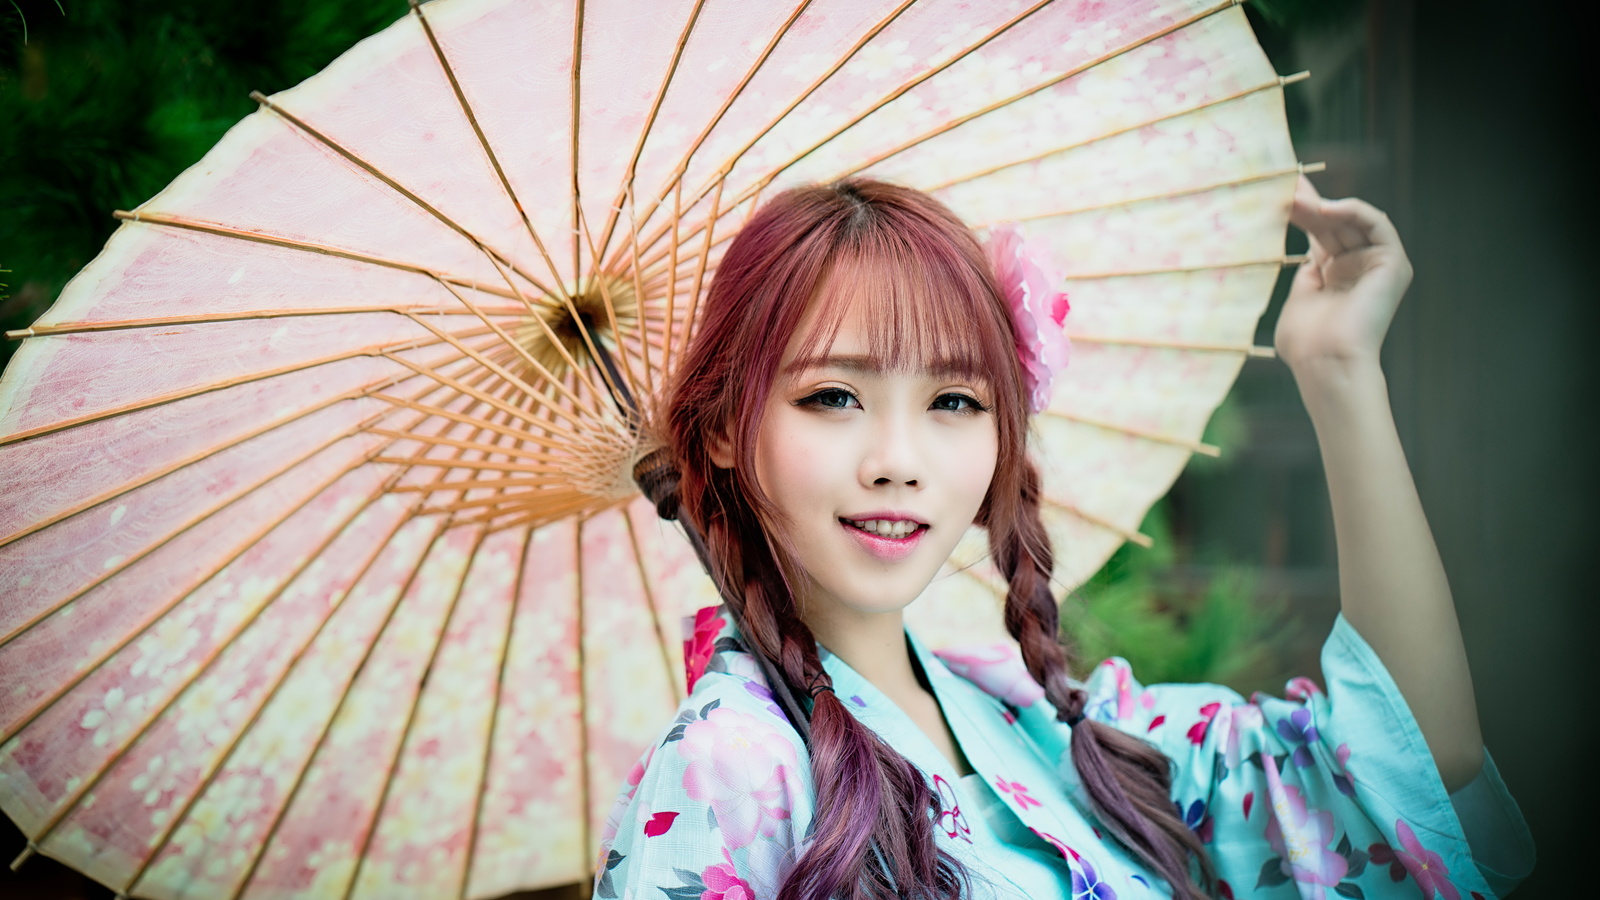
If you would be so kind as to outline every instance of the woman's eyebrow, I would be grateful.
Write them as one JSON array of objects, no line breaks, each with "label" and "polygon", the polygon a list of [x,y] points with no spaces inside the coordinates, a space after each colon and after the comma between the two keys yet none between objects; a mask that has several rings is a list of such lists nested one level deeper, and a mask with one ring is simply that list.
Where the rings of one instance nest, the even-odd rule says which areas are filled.
[{"label": "woman's eyebrow", "polygon": [[790,373],[814,369],[842,369],[847,371],[872,374],[880,374],[887,368],[881,358],[868,355],[825,355],[800,356],[782,368],[785,373]]},{"label": "woman's eyebrow", "polygon": [[[869,374],[882,374],[892,368],[902,368],[902,366],[891,366],[883,357],[871,355],[842,355],[820,354],[797,358],[782,368],[785,374],[818,369],[840,369],[851,372]],[[929,362],[922,371],[936,378],[958,377],[984,380],[981,373],[971,360],[958,358],[940,358]]]}]

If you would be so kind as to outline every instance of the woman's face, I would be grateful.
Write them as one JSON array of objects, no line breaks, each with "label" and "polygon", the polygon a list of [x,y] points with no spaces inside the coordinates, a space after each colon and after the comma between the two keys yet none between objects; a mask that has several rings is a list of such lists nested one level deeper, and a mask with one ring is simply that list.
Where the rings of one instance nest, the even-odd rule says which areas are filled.
[{"label": "woman's face", "polygon": [[845,314],[832,345],[810,349],[808,358],[797,358],[815,320],[815,311],[801,324],[785,353],[765,408],[755,450],[757,481],[785,519],[781,523],[806,579],[796,587],[802,617],[813,622],[819,615],[840,623],[902,610],[924,590],[976,517],[994,474],[998,449],[998,431],[989,386],[967,373],[918,368],[889,370],[870,354],[861,303]]}]

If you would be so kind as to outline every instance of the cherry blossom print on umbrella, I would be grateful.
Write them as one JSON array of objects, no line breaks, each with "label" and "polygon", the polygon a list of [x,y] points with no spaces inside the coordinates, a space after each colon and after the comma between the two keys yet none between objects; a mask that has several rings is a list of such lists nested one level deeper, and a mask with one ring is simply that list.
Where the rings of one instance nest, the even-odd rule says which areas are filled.
[{"label": "cherry blossom print on umbrella", "polygon": [[[685,691],[680,619],[717,599],[681,529],[658,518],[633,481],[723,249],[762,198],[798,183],[864,174],[929,190],[982,232],[1012,222],[1061,274],[1073,351],[1033,429],[1063,588],[1081,583],[1125,540],[1193,453],[1218,453],[1199,438],[1245,358],[1279,269],[1297,162],[1283,120],[1282,86],[1233,0],[796,0],[787,4],[719,0],[433,0],[355,47],[304,84],[267,97],[196,165],[135,210],[44,316],[27,330],[0,387],[0,800],[31,843],[121,892],[148,898],[482,898],[588,879],[608,804]],[[909,615],[930,646],[1003,639],[998,578],[975,531]],[[727,813],[745,833],[782,826],[780,802]],[[789,776],[747,772],[763,798]],[[708,869],[707,891],[738,887]]]}]

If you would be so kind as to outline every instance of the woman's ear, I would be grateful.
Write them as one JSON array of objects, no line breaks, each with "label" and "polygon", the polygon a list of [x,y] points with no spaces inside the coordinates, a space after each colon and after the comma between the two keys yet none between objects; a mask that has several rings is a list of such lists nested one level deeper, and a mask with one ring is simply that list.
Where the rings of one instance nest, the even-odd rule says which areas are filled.
[{"label": "woman's ear", "polygon": [[713,464],[722,469],[730,469],[734,467],[734,455],[731,442],[726,432],[720,432],[710,438],[707,444],[708,454]]}]

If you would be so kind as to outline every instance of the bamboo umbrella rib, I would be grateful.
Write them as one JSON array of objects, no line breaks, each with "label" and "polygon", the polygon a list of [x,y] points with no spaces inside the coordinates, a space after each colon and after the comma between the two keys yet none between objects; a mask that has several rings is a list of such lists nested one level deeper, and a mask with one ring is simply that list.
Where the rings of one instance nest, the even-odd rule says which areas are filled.
[{"label": "bamboo umbrella rib", "polygon": [[[563,383],[541,363],[518,341],[488,319],[487,315],[479,311],[478,307],[444,281],[439,282],[468,309],[478,315],[502,340],[505,346],[513,351],[552,385],[574,402],[576,409],[585,410],[598,415],[606,415],[603,409],[584,406],[572,392],[566,389]],[[545,318],[534,311],[530,317],[542,330],[547,340],[573,373],[581,373],[581,368],[575,358],[566,350],[565,346]],[[582,375],[583,379],[588,380],[586,375]]]},{"label": "bamboo umbrella rib", "polygon": [[[734,209],[791,167],[898,98],[978,50],[1052,1],[1043,0],[1019,14],[983,38],[941,64],[916,75],[843,124],[823,136],[807,148],[771,170],[735,197],[729,208]],[[1239,3],[1244,0],[1222,0],[1212,6],[1184,19],[1058,75],[1034,87],[956,119],[925,136],[930,137],[1017,101],[1150,42]]]},{"label": "bamboo umbrella rib", "polygon": [[[12,739],[79,684],[96,672],[119,651],[133,642],[208,580],[252,547],[281,523],[275,522],[257,529],[245,540],[239,543],[234,551],[224,557],[225,561],[214,570],[206,572],[200,579],[191,581],[189,587],[175,593],[173,598],[140,625],[100,654],[94,662],[81,668],[65,683],[37,703],[24,715],[0,732],[0,744]],[[305,507],[330,486],[353,471],[354,466],[340,470],[318,485],[290,510],[290,515]],[[52,611],[66,605],[58,604]]]},{"label": "bamboo umbrella rib", "polygon": [[1191,107],[1187,107],[1130,125],[1099,133],[1089,138],[1049,149],[1024,158],[992,166],[923,188],[929,192],[937,192],[962,183],[991,175],[1003,170],[1040,161],[1054,155],[1087,146],[1114,137],[1185,116],[1246,97],[1262,91],[1281,87],[1307,79],[1310,75],[1309,71],[1303,71],[1287,76],[1279,76],[1259,84]]},{"label": "bamboo umbrella rib", "polygon": [[1220,448],[1213,445],[1150,431],[1135,427],[1047,409],[1041,414],[1050,417],[1107,430],[1118,432],[1143,440],[1171,445],[1191,452],[1213,457],[1220,457]]},{"label": "bamboo umbrella rib", "polygon": [[[508,478],[497,479],[483,478],[476,478],[468,482],[446,482],[450,486],[459,485],[464,488],[473,490],[497,488],[504,489],[541,486],[556,482],[542,479]],[[400,485],[390,490],[394,493],[434,492],[444,489],[428,484]],[[515,497],[521,494],[508,494],[504,497]],[[571,484],[570,480],[561,482]],[[560,471],[552,467],[551,471]]]},{"label": "bamboo umbrella rib", "polygon": [[[380,451],[381,447],[368,452],[366,459],[347,466],[320,485],[278,521],[265,527],[238,545],[234,550],[176,594],[174,599],[150,617],[125,639],[104,652],[90,665],[85,667],[68,683],[36,706],[21,720],[0,734],[0,744],[9,740],[28,726],[34,720],[102,666],[126,646],[145,632],[192,593],[241,556],[290,516],[308,504],[333,484],[353,471]],[[233,498],[205,513],[154,545],[132,555],[120,564],[54,606],[36,616],[0,641],[1,646],[119,572],[200,522],[336,442],[336,438],[311,453],[304,456]]]},{"label": "bamboo umbrella rib", "polygon": [[[232,758],[238,746],[253,728],[299,662],[321,634],[348,597],[350,590],[339,594],[308,637],[286,662],[262,698],[202,775],[200,783],[178,811],[169,818],[146,856],[140,860],[134,872],[119,891],[118,897],[125,897],[134,889],[149,867],[161,854],[177,829],[214,780]],[[358,568],[351,585],[358,584],[366,575],[392,539],[409,520],[401,515],[383,540],[375,543],[371,552]],[[393,490],[393,485],[404,473],[396,471],[335,532],[336,536],[384,493]],[[315,560],[320,552],[307,558]]]},{"label": "bamboo umbrella rib", "polygon": [[[292,459],[246,489],[204,511],[158,541],[128,555],[119,562],[67,596],[34,615],[0,638],[0,648],[5,646],[60,610],[197,525],[314,456],[326,450],[344,439],[345,435],[338,435],[318,445],[306,453]],[[0,731],[0,743],[9,738],[9,733]]]},{"label": "bamboo umbrella rib", "polygon": [[[0,647],[3,647],[42,621],[165,545],[172,540],[200,524],[224,509],[344,439],[347,435],[338,435],[292,459],[254,484],[197,515],[155,543],[131,554],[46,610],[42,611],[0,638]],[[435,384],[417,395],[425,397],[439,389]],[[387,414],[377,414],[358,424],[358,428]],[[379,447],[369,451],[367,455],[377,455],[383,448]],[[217,574],[213,570],[206,577]]]},{"label": "bamboo umbrella rib", "polygon": [[689,342],[696,328],[697,317],[703,279],[706,270],[712,243],[713,231],[723,192],[724,180],[719,180],[712,197],[711,212],[706,224],[706,239],[696,264],[693,283],[689,298],[689,307],[682,333],[683,341],[681,352],[686,354]]},{"label": "bamboo umbrella rib", "polygon": [[299,420],[343,401],[361,398],[367,393],[367,389],[355,389],[326,399],[290,415],[283,417],[224,442],[147,473],[112,490],[101,494],[35,522],[18,531],[0,538],[0,548],[151,483],[189,466],[196,464],[220,452],[242,444],[256,437]]},{"label": "bamboo umbrella rib", "polygon": [[[230,900],[238,900],[251,883],[267,848],[271,843],[288,812],[293,806],[304,783],[305,777],[325,745],[327,738],[351,694],[355,682],[365,669],[381,639],[387,631],[421,567],[420,561],[408,574],[394,600],[389,606],[374,638],[368,642],[356,667],[342,688],[339,700],[323,724],[312,749],[299,769],[290,791],[278,808],[261,841],[257,843],[245,872],[228,896]],[[444,523],[437,523],[420,559],[425,560],[445,532]]]},{"label": "bamboo umbrella rib", "polygon": [[465,116],[508,198],[513,205],[523,225],[550,271],[553,282],[561,296],[566,296],[558,268],[533,226],[523,205],[515,193],[474,112],[422,8],[421,0],[410,0],[410,4]]},{"label": "bamboo umbrella rib", "polygon": [[[632,259],[629,269],[634,285],[634,294],[641,326],[647,326],[646,307],[641,275],[637,265],[638,259],[638,223],[636,215],[635,196],[630,184],[626,199],[628,205],[630,245],[632,249]],[[655,393],[654,380],[650,355],[650,340],[639,340],[640,350],[646,382],[646,390],[652,397]]]},{"label": "bamboo umbrella rib", "polygon": [[525,438],[536,443],[540,443],[552,449],[559,449],[569,446],[563,442],[559,442],[530,433],[524,433],[493,423],[481,423],[468,416],[439,407],[424,404],[408,399],[385,394],[372,394],[377,399],[427,415],[445,419],[468,425],[476,425],[483,424],[486,430]]},{"label": "bamboo umbrella rib", "polygon": [[667,680],[673,694],[674,703],[681,703],[684,698],[677,681],[670,651],[670,639],[661,617],[654,590],[648,573],[645,568],[635,523],[628,507],[623,505],[620,510],[626,526],[642,590],[656,633]]},{"label": "bamboo umbrella rib", "polygon": [[572,249],[572,270],[574,279],[578,279],[582,271],[580,256],[580,246],[576,238],[580,227],[579,218],[581,207],[580,127],[581,123],[581,68],[585,7],[584,0],[576,0],[575,7],[570,74],[570,113],[569,117],[571,174],[572,230],[574,237]]},{"label": "bamboo umbrella rib", "polygon": [[[771,172],[762,180],[768,183],[811,153],[838,137],[882,108],[984,46],[1052,1],[1045,0],[1022,12],[979,41],[942,64],[912,78],[842,125],[825,135],[811,146]],[[1055,76],[1041,84],[964,116],[956,118],[923,138],[930,137],[1000,108],[1097,66],[1230,7],[1241,4],[1244,0],[1222,0],[1212,6],[1132,42]],[[748,189],[735,203],[741,202],[749,196]]]},{"label": "bamboo umbrella rib", "polygon": [[1153,547],[1154,541],[1150,536],[1123,528],[1103,518],[1084,511],[1075,505],[1045,496],[1042,501],[1053,507],[1073,515],[1090,524],[1117,535],[1128,541],[1146,549]]},{"label": "bamboo umbrella rib", "polygon": [[1065,274],[1064,280],[1069,282],[1079,280],[1093,280],[1151,275],[1196,273],[1226,269],[1265,266],[1283,267],[1301,265],[1310,258],[1302,254],[1230,262],[1212,263],[1188,266],[1162,267],[1082,273],[1072,272]]},{"label": "bamboo umbrella rib", "polygon": [[1251,357],[1264,358],[1276,358],[1276,352],[1273,347],[1253,345],[1249,343],[1235,344],[1202,342],[1149,338],[1090,335],[1069,332],[1070,341],[1113,346],[1127,346],[1207,352],[1244,354]]},{"label": "bamboo umbrella rib", "polygon": [[416,339],[388,345],[373,345],[355,350],[342,352],[276,368],[204,384],[198,387],[180,390],[111,408],[0,436],[0,447],[63,431],[83,425],[278,376],[364,356],[383,356],[391,358],[390,351],[399,352],[438,344],[438,339]]},{"label": "bamboo umbrella rib", "polygon": [[495,257],[499,262],[547,295],[554,295],[556,291],[521,269],[504,253],[472,233],[440,210],[350,150],[280,106],[258,91],[251,91],[250,98],[277,115],[340,156],[369,174],[400,195],[431,215],[474,245],[481,252]]},{"label": "bamboo umbrella rib", "polygon": [[[549,459],[551,455],[512,450],[496,445],[465,441],[434,435],[423,435],[376,428],[363,429],[368,433],[405,440],[412,440],[436,446],[448,446],[468,450],[474,450],[489,454],[503,454],[509,457],[527,459]],[[566,470],[554,466],[523,463],[521,470],[539,472],[557,472]]]},{"label": "bamboo umbrella rib", "polygon": [[[419,510],[418,516],[439,515],[449,515],[468,510],[477,509],[487,506],[513,506],[489,518],[521,511],[527,504],[518,502],[538,496],[538,490],[514,494],[496,493],[492,496],[456,501],[436,506],[428,506]],[[570,489],[570,479],[551,478],[529,479],[537,484],[569,489],[563,493],[577,493]],[[473,480],[445,482],[446,487],[462,491],[481,489]],[[481,524],[490,520],[480,517],[473,520],[470,524]],[[465,465],[464,462],[449,465]]]},{"label": "bamboo umbrella rib", "polygon": [[511,299],[518,299],[514,291],[483,284],[475,280],[430,269],[420,265],[345,249],[330,245],[256,232],[182,216],[157,212],[116,210],[112,215],[119,220],[191,230],[223,237],[336,257],[356,262],[421,274],[471,289]]},{"label": "bamboo umbrella rib", "polygon": [[[659,191],[643,220],[648,220],[659,208],[668,191],[678,190],[689,165],[704,143],[732,106],[740,97],[757,74],[763,68],[778,45],[809,6],[813,0],[802,0],[779,27],[739,82],[729,93],[719,108],[710,118],[695,139],[690,142],[668,181]],[[620,260],[614,259],[607,266],[614,269],[620,264]],[[638,219],[636,221],[634,239],[637,243]],[[628,190],[631,199],[633,193],[633,187],[630,183]],[[637,249],[633,255],[637,261]]]},{"label": "bamboo umbrella rib", "polygon": [[638,164],[651,131],[657,119],[694,29],[703,10],[705,0],[696,1],[676,42],[671,60],[640,131],[625,171],[622,188],[616,201],[611,204],[607,219],[602,229],[598,249],[591,240],[591,263],[598,269],[602,268],[601,263],[602,255],[608,248],[614,232],[623,198],[631,191],[636,178]]},{"label": "bamboo umbrella rib", "polygon": [[[717,169],[719,180],[723,173],[730,172],[740,159],[763,138],[784,121],[786,117],[848,63],[856,54],[919,0],[903,0],[899,5],[867,31],[826,70],[796,96],[763,127],[752,136]],[[715,186],[709,182],[700,187],[689,202],[691,208]],[[682,173],[674,177],[672,184],[681,210]],[[668,231],[659,228],[645,243],[646,249],[654,246]],[[680,167],[686,170],[690,160],[686,158]],[[644,218],[647,223],[654,212],[653,208]],[[1052,1],[1042,0],[1034,9]]]},{"label": "bamboo umbrella rib", "polygon": [[[586,426],[584,420],[574,412],[566,410],[551,401],[534,386],[508,370],[487,358],[483,353],[469,349],[454,339],[453,335],[438,328],[420,318],[410,317],[415,322],[432,333],[441,340],[454,346],[464,354],[491,371],[505,381],[515,386],[531,397],[538,398],[537,402],[549,404],[552,410],[580,428]],[[503,331],[491,324],[489,327],[499,335],[505,337]],[[570,431],[561,431],[564,436],[576,438]]]},{"label": "bamboo umbrella rib", "polygon": [[[256,607],[243,617],[230,634],[201,660],[199,665],[174,692],[140,723],[118,749],[92,773],[79,784],[33,838],[37,842],[44,841],[111,769],[115,767],[142,739],[159,719],[163,716],[209,671],[211,667],[287,589],[338,536],[380,493],[376,491],[359,509],[325,537],[316,551],[305,557],[277,587],[260,601]],[[321,494],[320,489],[287,515],[267,527],[260,536],[269,533]],[[223,564],[223,569],[248,550],[253,543],[243,547]],[[178,594],[179,603],[191,594],[192,590]],[[322,490],[326,490],[339,479],[324,483]],[[349,472],[340,473],[340,479]]]},{"label": "bamboo umbrella rib", "polygon": [[[365,864],[378,823],[391,795],[394,776],[411,735],[427,682],[437,663],[439,652],[456,614],[467,578],[465,573],[455,583],[443,622],[438,629],[416,690],[410,702],[401,735],[387,764],[381,793],[364,830],[360,848],[356,855],[356,864],[342,894],[343,900],[350,900]],[[480,529],[467,555],[468,560],[474,560],[487,532]]]},{"label": "bamboo umbrella rib", "polygon": [[[1297,163],[1292,166],[1221,181],[1136,197],[1109,201],[1091,205],[1014,217],[1005,221],[1024,222],[1055,218],[1199,194],[1302,174],[1322,172],[1326,167],[1324,162]],[[989,229],[1000,222],[987,222],[973,227]]]},{"label": "bamboo umbrella rib", "polygon": [[[425,550],[409,573],[386,612],[375,636],[368,644],[350,677],[346,680],[334,709],[325,721],[311,751],[299,769],[288,794],[277,810],[262,840],[258,843],[246,870],[230,895],[230,900],[237,900],[249,886],[265,852],[299,793],[306,775],[325,744],[328,735],[352,692],[354,684],[364,670],[381,638],[387,631],[401,603],[420,570],[422,561],[426,559],[441,536],[446,532],[446,523],[438,522]],[[467,413],[473,412],[479,404],[475,403],[468,407]]]},{"label": "bamboo umbrella rib", "polygon": [[[1219,4],[1163,29],[1145,36],[1135,42],[1109,52],[1079,66],[1059,74],[1040,84],[967,114],[948,120],[937,127],[898,146],[867,159],[836,177],[841,178],[878,164],[941,134],[946,133],[976,119],[1047,89],[1155,40],[1182,29],[1200,20],[1237,4],[1240,0],[1225,0]],[[829,140],[859,123],[858,118],[835,132]],[[1280,81],[1272,81],[1267,86],[1277,85]],[[813,151],[823,144],[813,146]]]},{"label": "bamboo umbrella rib", "polygon": [[524,536],[515,575],[501,640],[497,653],[497,673],[490,705],[491,710],[489,728],[484,744],[484,750],[473,807],[473,812],[469,820],[467,842],[457,896],[458,900],[466,900],[473,866],[475,860],[493,758],[493,752],[500,726],[501,699],[504,692],[510,649],[515,636],[516,613],[522,596],[524,575],[527,569],[527,559],[535,529],[529,528]]},{"label": "bamboo umbrella rib", "polygon": [[[561,502],[547,502],[531,512],[514,510],[496,513],[491,512],[470,518],[457,519],[458,524],[467,525],[489,524],[498,531],[530,524],[548,524],[566,516],[578,514],[588,515],[603,512],[605,507],[596,505],[601,501],[591,495],[573,489],[565,492],[565,499]],[[508,515],[517,515],[515,519],[497,524],[493,521]]]},{"label": "bamboo umbrella rib", "polygon": [[[455,316],[476,314],[474,310],[427,306],[375,305],[296,309],[271,309],[184,316],[155,317],[143,319],[68,322],[50,325],[35,325],[28,328],[4,332],[7,339],[19,339],[180,325],[191,325],[282,318],[305,318],[330,315],[354,315],[374,313],[390,313],[402,315]],[[521,315],[524,309],[497,307],[484,310],[482,315],[497,316]]]},{"label": "bamboo umbrella rib", "polygon": [[[527,414],[517,410],[499,399],[491,399],[476,389],[467,387],[457,379],[390,353],[380,354],[401,364],[424,376],[431,378],[464,394],[483,400],[491,405],[524,421],[528,421]],[[547,423],[544,427],[560,435],[576,441],[578,436],[567,430]]]},{"label": "bamboo umbrella rib", "polygon": [[[682,210],[682,178],[675,182],[673,197],[673,206],[669,220],[669,226],[672,238],[669,242],[669,271],[676,272],[679,265],[679,250],[681,245],[679,233]],[[666,308],[666,322],[674,321],[677,281],[672,279],[667,285]],[[669,371],[674,342],[669,334],[665,343],[663,369]],[[643,266],[639,258],[640,249],[635,235],[633,267],[637,277],[641,277],[640,271]]]},{"label": "bamboo umbrella rib", "polygon": [[587,687],[584,638],[585,633],[583,531],[585,522],[581,517],[574,525],[574,569],[576,586],[575,599],[576,666],[578,693],[578,713],[580,801],[580,872],[586,868],[590,853],[592,808],[589,759]]},{"label": "bamboo umbrella rib", "polygon": [[[532,474],[538,474],[550,471],[548,467],[534,466],[495,461],[439,458],[416,456],[379,456],[370,461],[375,463],[411,465],[426,468],[462,469],[485,469],[497,472],[526,472]],[[567,484],[569,480],[553,482]]]}]

